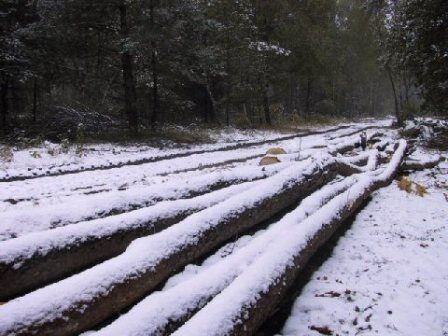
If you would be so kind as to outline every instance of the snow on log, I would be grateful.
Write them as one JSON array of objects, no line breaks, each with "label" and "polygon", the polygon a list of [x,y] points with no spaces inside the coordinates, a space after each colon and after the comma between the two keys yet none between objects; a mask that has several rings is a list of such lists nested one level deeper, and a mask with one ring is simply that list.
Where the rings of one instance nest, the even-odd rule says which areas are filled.
[{"label": "snow on log", "polygon": [[[329,153],[333,155],[337,155],[338,153],[342,153],[350,151],[356,148],[361,146],[361,139],[357,134],[356,136],[352,136],[345,140],[340,141],[336,144],[332,145],[329,146]],[[367,135],[367,140],[370,141],[376,137],[381,136],[382,133],[378,132],[373,132]]]},{"label": "snow on log", "polygon": [[346,190],[356,182],[356,177],[353,176],[325,186],[302,201],[300,206],[264,231],[251,239],[247,244],[209,267],[202,266],[203,270],[191,278],[163,291],[152,294],[110,325],[98,332],[95,336],[118,335],[168,335],[205,305],[226,287],[251,264],[280,236],[284,235],[296,225],[316,211],[334,197]]},{"label": "snow on log", "polygon": [[0,289],[0,301],[6,301],[12,298],[87,268],[107,259],[114,257],[123,252],[132,241],[138,238],[159,232],[192,214],[214,205],[251,188],[255,182],[247,182],[190,199],[162,202],[150,207],[123,214],[25,235],[18,238],[0,242]]},{"label": "snow on log", "polygon": [[[136,166],[128,166],[105,172],[99,175],[95,172],[85,172],[71,176],[62,176],[50,178],[44,178],[25,182],[7,183],[0,190],[0,206],[18,209],[24,203],[33,206],[34,202],[39,203],[41,208],[44,204],[53,203],[62,203],[56,199],[62,198],[69,207],[76,203],[79,207],[75,213],[84,205],[78,196],[82,196],[86,193],[93,193],[119,189],[127,184],[133,184],[138,181],[148,181],[169,174],[175,174],[170,176],[170,181],[179,174],[190,172],[194,175],[200,174],[206,166],[215,168],[230,160],[246,160],[250,157],[263,155],[267,148],[260,147],[230,152],[218,152],[201,155],[194,155],[188,158],[175,159]],[[289,153],[306,151],[311,147],[327,145],[323,136],[309,136],[308,137],[286,141],[281,144]],[[22,212],[23,222],[34,223],[34,218],[44,216],[45,212],[36,213],[37,216],[30,216]],[[54,226],[60,225],[58,218],[54,218]],[[15,206],[10,207],[3,203],[8,203]],[[64,208],[62,211],[60,216],[64,216]],[[66,211],[65,216],[70,216]],[[98,212],[102,213],[100,207]],[[119,205],[118,210],[122,210]],[[74,221],[79,221],[75,217]]]},{"label": "snow on log", "polygon": [[342,155],[338,153],[337,158],[337,159],[342,161],[348,164],[352,164],[361,166],[362,165],[366,165],[370,156],[370,151],[366,151],[353,156],[342,156]]},{"label": "snow on log", "polygon": [[381,152],[386,150],[387,146],[391,143],[392,140],[390,138],[386,138],[376,144],[375,144],[374,148]]},{"label": "snow on log", "polygon": [[374,191],[389,184],[399,170],[404,158],[407,145],[406,141],[401,140],[398,148],[389,164],[380,175],[364,174],[356,184],[340,195],[336,197],[285,235],[279,238],[274,245],[270,245],[263,255],[251,265],[227,287],[182,327],[172,335],[205,335],[209,336],[218,335],[252,335],[273,311],[308,260],[334,233],[343,221],[355,213],[363,202]]},{"label": "snow on log", "polygon": [[38,290],[0,306],[0,335],[22,335],[34,333],[41,335],[75,335],[94,326],[133,304],[151,292],[161,283],[184,266],[208,253],[238,234],[261,223],[276,214],[301,200],[333,179],[336,175],[335,160],[328,156],[321,159],[309,160],[295,164],[275,175],[257,183],[255,187],[195,214],[159,233],[134,241],[123,254],[61,281]]},{"label": "snow on log", "polygon": [[[66,175],[92,171],[110,170],[127,166],[135,166],[180,158],[188,157],[194,155],[222,152],[233,151],[240,149],[249,148],[271,144],[277,144],[283,141],[292,140],[310,136],[336,132],[336,131],[348,129],[352,125],[341,125],[336,127],[322,130],[310,131],[265,140],[251,141],[237,143],[228,145],[218,145],[216,148],[208,149],[184,150],[170,154],[158,156],[150,155],[141,157],[133,160],[108,162],[99,165],[95,164],[88,167],[81,167],[77,165],[63,167],[59,166],[52,169],[47,168],[46,170],[42,167],[36,169],[13,172],[0,172],[0,182],[9,182],[20,181],[45,177]],[[379,126],[370,126],[356,131],[359,132],[361,130]]]},{"label": "snow on log", "polygon": [[[348,176],[364,172],[372,171],[376,169],[379,163],[379,152],[375,149],[360,155],[359,154],[360,159],[356,156],[352,158],[348,158],[338,157],[337,161],[338,167],[338,172],[343,176]],[[365,166],[359,166],[351,162],[354,162],[363,160],[364,156],[367,156],[367,161]]]},{"label": "snow on log", "polygon": [[414,157],[410,157],[406,159],[402,167],[402,171],[422,171],[422,170],[435,168],[438,164],[442,162],[444,159],[442,156],[438,155],[418,155],[416,158],[413,154]]},{"label": "snow on log", "polygon": [[151,186],[134,187],[124,191],[116,191],[80,197],[78,196],[69,201],[55,205],[19,210],[13,210],[2,213],[0,232],[0,241],[23,235],[27,233],[46,230],[88,220],[104,217],[111,214],[115,214],[150,206],[161,201],[192,197],[238,183],[262,179],[273,175],[282,169],[288,167],[291,163],[283,163],[274,167],[259,168],[251,166],[237,167],[227,170],[216,171],[205,175],[193,177],[182,184],[177,180],[171,182],[161,183]]}]

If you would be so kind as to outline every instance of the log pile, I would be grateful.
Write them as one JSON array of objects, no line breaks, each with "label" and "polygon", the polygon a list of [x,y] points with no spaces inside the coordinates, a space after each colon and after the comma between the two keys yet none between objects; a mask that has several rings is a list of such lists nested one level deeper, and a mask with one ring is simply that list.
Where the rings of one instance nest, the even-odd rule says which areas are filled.
[{"label": "log pile", "polygon": [[[262,172],[255,178],[240,178],[237,185],[231,186],[232,179],[217,181],[209,185],[212,189],[192,191],[191,198],[160,201],[134,211],[83,222],[69,223],[63,227],[34,233],[0,243],[0,300],[12,300],[0,308],[0,335],[77,335],[114,318],[132,306],[146,316],[151,326],[144,326],[145,319],[137,326],[142,334],[209,335],[252,335],[271,314],[308,261],[334,233],[346,219],[358,212],[362,203],[376,190],[389,185],[400,171],[432,168],[441,162],[441,157],[420,161],[407,157],[408,142],[382,139],[383,133],[376,132],[369,135],[370,150],[359,153],[360,144],[356,135],[320,151],[294,159],[295,153],[287,153],[281,148],[273,148],[269,154],[283,156],[285,160],[281,169],[273,169],[273,174]],[[156,293],[165,281],[188,265],[201,260],[243,234],[257,232],[266,227],[266,233],[255,237],[246,247],[227,256],[219,263],[181,285]],[[100,331],[98,335],[120,334],[118,326],[127,326],[132,319],[125,314],[114,323]],[[184,310],[169,308],[174,299]],[[160,311],[153,302],[161,303]]]},{"label": "log pile", "polygon": [[[302,223],[296,232],[306,236],[303,240],[297,239],[294,231],[283,241],[279,241],[277,245],[272,247],[272,251],[267,251],[264,259],[260,258],[250,269],[227,288],[213,301],[176,332],[174,335],[189,335],[193,330],[198,335],[219,335],[223,334],[240,335],[252,335],[273,311],[294,281],[301,270],[310,258],[332,235],[343,221],[355,213],[362,203],[374,191],[391,183],[397,173],[404,158],[406,149],[406,142],[402,141],[387,169],[379,175],[366,180],[361,180],[347,191],[327,204],[322,210],[327,216],[317,212]],[[237,306],[220,310],[223,302],[233,297],[232,303],[227,304]],[[256,279],[270,279],[270,283],[250,281]],[[270,271],[275,276],[268,276]],[[245,296],[240,293],[251,293]],[[278,254],[283,258],[277,258]]]}]

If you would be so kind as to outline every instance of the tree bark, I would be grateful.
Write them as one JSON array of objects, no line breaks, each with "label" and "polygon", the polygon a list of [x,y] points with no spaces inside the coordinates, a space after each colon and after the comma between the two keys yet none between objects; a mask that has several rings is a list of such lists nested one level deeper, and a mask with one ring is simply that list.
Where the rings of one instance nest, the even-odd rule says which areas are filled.
[{"label": "tree bark", "polygon": [[402,166],[400,171],[422,171],[426,169],[431,169],[436,167],[439,163],[443,161],[443,157],[437,157],[433,159],[425,162],[421,162],[412,160],[406,160]]},{"label": "tree bark", "polygon": [[312,78],[309,76],[307,80],[307,88],[305,106],[305,113],[306,117],[308,117],[310,113],[311,107],[311,101],[312,83]]},{"label": "tree bark", "polygon": [[392,71],[389,65],[386,65],[386,71],[391,84],[392,89],[394,98],[395,110],[396,119],[399,126],[403,124],[403,121],[401,113],[399,106],[399,102],[396,89],[395,83],[393,78]]},{"label": "tree bark", "polygon": [[156,47],[154,40],[151,44],[152,46],[152,54],[151,58],[152,70],[153,83],[152,94],[152,100],[153,107],[151,117],[151,127],[154,128],[156,124],[159,120],[159,95],[158,88],[159,84],[158,81],[157,58],[155,49]]},{"label": "tree bark", "polygon": [[133,67],[133,58],[126,44],[128,42],[130,35],[127,19],[127,7],[124,0],[119,6],[121,30],[120,30],[123,46],[121,61],[122,61],[124,95],[125,109],[129,125],[129,129],[132,135],[138,135],[138,114],[136,104],[136,92]]},{"label": "tree bark", "polygon": [[268,89],[266,86],[263,93],[263,105],[265,118],[265,122],[269,125],[273,124],[272,123],[270,112],[269,99],[268,93]]},{"label": "tree bark", "polygon": [[216,119],[215,106],[212,94],[210,88],[208,84],[206,84],[205,86],[204,84],[205,92],[205,96],[203,101],[204,107],[204,111],[207,115],[207,120],[211,122],[212,123],[216,122]]},{"label": "tree bark", "polygon": [[[154,128],[159,119],[159,106],[158,79],[157,56],[156,47],[156,43],[153,37],[151,39],[151,64],[153,81],[152,94],[152,103],[153,107],[151,117],[151,127]],[[155,23],[154,6],[154,0],[150,0],[150,25],[151,33],[154,34]]]},{"label": "tree bark", "polygon": [[32,117],[33,123],[36,123],[37,119],[37,106],[38,88],[38,82],[37,78],[34,79],[33,92],[33,104]]},{"label": "tree bark", "polygon": [[8,110],[9,108],[7,99],[8,89],[8,81],[6,78],[0,85],[0,96],[1,116],[1,128],[5,130],[7,129],[7,122]]}]

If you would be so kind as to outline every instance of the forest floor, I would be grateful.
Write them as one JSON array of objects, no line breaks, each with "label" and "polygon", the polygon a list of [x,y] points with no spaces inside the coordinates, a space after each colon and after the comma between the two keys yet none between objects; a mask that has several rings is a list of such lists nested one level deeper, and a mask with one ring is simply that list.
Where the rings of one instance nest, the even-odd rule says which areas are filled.
[{"label": "forest floor", "polygon": [[[445,335],[448,331],[448,269],[445,261],[448,257],[448,164],[444,159],[448,152],[424,147],[434,130],[446,125],[433,120],[408,125],[407,130],[419,128],[418,134],[406,143],[398,130],[390,128],[390,119],[297,130],[292,133],[269,131],[215,131],[209,133],[210,143],[181,145],[172,143],[123,145],[86,143],[82,147],[45,143],[35,147],[2,149],[0,184],[0,302],[0,335],[36,333],[75,335],[86,331],[95,335],[208,335],[247,334],[322,335]],[[319,255],[330,237],[339,235],[337,228],[348,222],[349,226],[321,265],[317,265],[303,288],[288,299],[293,305],[286,309],[282,300],[312,255]],[[283,307],[281,327],[260,329],[262,323],[274,319]],[[361,133],[367,134],[368,146],[365,151],[360,148]],[[260,165],[264,159],[271,165]]]}]

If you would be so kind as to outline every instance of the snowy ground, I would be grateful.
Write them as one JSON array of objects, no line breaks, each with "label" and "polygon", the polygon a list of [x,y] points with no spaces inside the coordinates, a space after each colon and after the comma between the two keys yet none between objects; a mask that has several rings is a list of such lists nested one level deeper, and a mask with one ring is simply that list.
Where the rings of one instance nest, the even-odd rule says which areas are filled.
[{"label": "snowy ground", "polygon": [[448,336],[448,199],[444,195],[448,190],[448,166],[445,162],[438,169],[410,175],[409,179],[427,187],[428,194],[423,197],[400,190],[396,183],[375,193],[371,202],[357,217],[352,227],[339,242],[332,257],[315,273],[296,302],[292,313],[283,330],[283,335],[407,335]]}]

